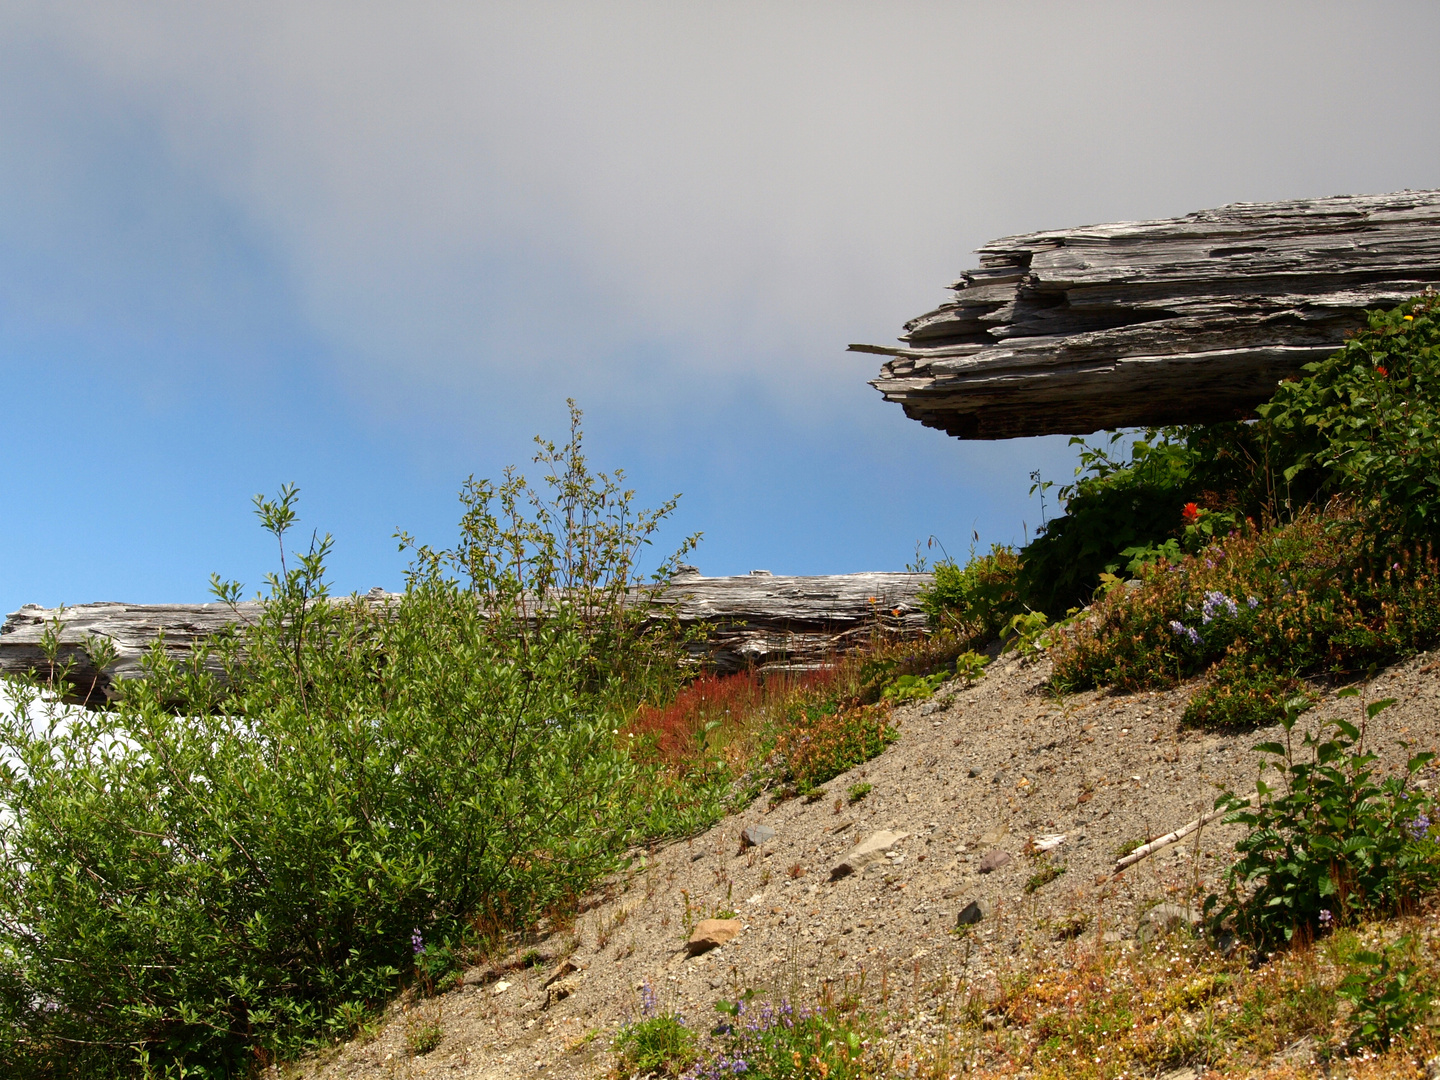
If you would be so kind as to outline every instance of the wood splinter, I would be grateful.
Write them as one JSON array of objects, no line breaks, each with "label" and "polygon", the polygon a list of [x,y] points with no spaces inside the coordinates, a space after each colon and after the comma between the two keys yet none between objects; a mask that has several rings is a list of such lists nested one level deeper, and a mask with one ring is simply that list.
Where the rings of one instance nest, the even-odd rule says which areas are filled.
[{"label": "wood splinter", "polygon": [[1243,804],[1230,804],[1223,808],[1216,808],[1202,815],[1169,833],[1145,844],[1117,860],[1114,872],[1117,874],[1154,853],[1183,839],[1210,822],[1244,805],[1252,805],[1256,797],[1252,796],[1244,800]]}]

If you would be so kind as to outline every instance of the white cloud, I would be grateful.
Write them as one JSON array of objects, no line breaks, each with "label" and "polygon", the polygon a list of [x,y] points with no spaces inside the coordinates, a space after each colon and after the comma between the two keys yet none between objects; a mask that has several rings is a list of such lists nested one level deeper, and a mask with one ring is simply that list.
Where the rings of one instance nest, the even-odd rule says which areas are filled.
[{"label": "white cloud", "polygon": [[[743,380],[813,421],[871,373],[873,359],[844,354],[848,339],[889,339],[906,317],[941,299],[943,283],[971,264],[970,248],[1001,233],[1122,217],[1170,214],[1230,200],[1432,185],[1440,159],[1433,63],[1439,21],[1432,6],[1065,4],[358,4],[350,2],[11,8],[9,51],[59,57],[82,76],[45,140],[85,139],[73,116],[89,111],[100,129],[133,121],[152,133],[145,148],[179,192],[151,214],[162,217],[194,186],[267,258],[287,301],[332,359],[337,381],[372,400],[404,405],[445,389],[467,398],[517,393],[524,384],[644,407],[698,380],[704,401],[730,400]],[[60,154],[47,243],[61,245],[83,145]],[[196,211],[128,260],[166,260],[216,225]],[[71,215],[88,244],[138,243],[122,223]],[[40,98],[7,137],[36,141],[55,102]],[[1397,130],[1376,147],[1376,116],[1398,116]],[[190,280],[211,271],[198,253]],[[225,287],[205,302],[223,309]]]}]

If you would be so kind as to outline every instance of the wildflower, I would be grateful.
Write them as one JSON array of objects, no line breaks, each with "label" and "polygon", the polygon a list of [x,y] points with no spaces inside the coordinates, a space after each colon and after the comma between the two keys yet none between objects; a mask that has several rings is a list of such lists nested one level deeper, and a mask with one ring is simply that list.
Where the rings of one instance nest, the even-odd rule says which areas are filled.
[{"label": "wildflower", "polygon": [[654,990],[648,983],[642,984],[641,991],[642,1015],[648,1018],[656,1014],[658,1005],[657,996]]},{"label": "wildflower", "polygon": [[1193,524],[1199,520],[1201,512],[1197,504],[1193,502],[1187,502],[1182,509],[1182,517],[1188,523]]},{"label": "wildflower", "polygon": [[1410,822],[1408,828],[1413,838],[1418,841],[1424,839],[1428,834],[1431,825],[1431,821],[1426,814],[1422,811]]},{"label": "wildflower", "polygon": [[1413,321],[1414,317],[1413,315],[1408,315],[1403,316],[1404,321]]},{"label": "wildflower", "polygon": [[1388,369],[1382,365],[1377,365],[1376,372],[1383,378],[1388,377]]},{"label": "wildflower", "polygon": [[1189,641],[1191,645],[1200,645],[1202,640],[1197,631],[1193,628],[1186,626],[1177,620],[1172,620],[1169,624],[1170,631],[1177,637],[1182,637]]},{"label": "wildflower", "polygon": [[411,940],[412,950],[414,955],[418,956],[422,954],[427,950],[420,930],[416,928],[412,930]]},{"label": "wildflower", "polygon": [[1205,593],[1202,608],[1202,622],[1208,624],[1219,614],[1223,613],[1233,618],[1238,614],[1238,606],[1235,601],[1223,593],[1213,590]]},{"label": "wildflower", "polygon": [[1259,600],[1254,595],[1248,596],[1246,602],[1249,609],[1254,610],[1259,606]]},{"label": "wildflower", "polygon": [[1318,916],[1321,926],[1328,929],[1333,923],[1333,915],[1329,909],[1321,909]]}]

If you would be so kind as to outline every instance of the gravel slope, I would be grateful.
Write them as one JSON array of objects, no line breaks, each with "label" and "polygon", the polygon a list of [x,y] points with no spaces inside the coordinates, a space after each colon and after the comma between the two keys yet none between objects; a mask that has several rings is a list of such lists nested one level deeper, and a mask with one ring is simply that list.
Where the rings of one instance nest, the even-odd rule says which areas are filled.
[{"label": "gravel slope", "polygon": [[[1114,858],[1121,845],[1167,832],[1210,808],[1220,786],[1253,791],[1258,758],[1249,748],[1279,731],[1216,734],[1181,730],[1177,722],[1194,684],[1166,693],[1053,695],[1048,688],[1049,662],[1000,661],[974,687],[947,686],[930,702],[897,710],[901,737],[884,755],[830,782],[819,801],[792,800],[771,808],[765,798],[695,839],[648,851],[569,927],[556,928],[493,965],[468,971],[462,988],[426,1001],[397,1000],[376,1032],[297,1066],[292,1074],[309,1078],[603,1076],[613,1028],[638,1014],[640,986],[655,987],[663,1003],[708,1028],[716,999],[744,988],[811,1001],[823,982],[891,1005],[892,1037],[901,1044],[925,1038],[935,999],[961,983],[987,985],[1017,959],[1063,953],[1072,937],[1126,943],[1145,909],[1160,900],[1184,904],[1217,882],[1238,830],[1214,825],[1114,877]],[[1405,760],[1397,739],[1431,750],[1440,744],[1440,664],[1423,655],[1385,672],[1364,690],[1364,699],[1399,698],[1372,726],[1372,745],[1392,769]],[[691,958],[684,949],[689,923],[726,909],[735,911],[744,931],[721,948]],[[830,871],[853,846],[881,829],[908,833],[886,856],[858,872],[831,882]],[[414,1058],[406,1048],[405,1032],[419,1022],[438,1019],[445,1036],[433,1052]],[[1301,726],[1328,715],[1359,716],[1362,705],[1328,694]],[[968,935],[951,934],[958,911],[979,900],[986,916]],[[767,824],[777,835],[759,847],[741,850],[740,831],[750,824]],[[1063,874],[1028,894],[1024,886],[1043,862],[1066,868]],[[1063,834],[1064,840],[1043,858],[1026,855],[1027,841]],[[997,850],[1012,856],[1007,866],[982,874],[981,860]],[[851,784],[871,783],[871,793],[853,806],[843,797]],[[537,949],[543,961],[529,969],[518,962],[525,949]]]}]

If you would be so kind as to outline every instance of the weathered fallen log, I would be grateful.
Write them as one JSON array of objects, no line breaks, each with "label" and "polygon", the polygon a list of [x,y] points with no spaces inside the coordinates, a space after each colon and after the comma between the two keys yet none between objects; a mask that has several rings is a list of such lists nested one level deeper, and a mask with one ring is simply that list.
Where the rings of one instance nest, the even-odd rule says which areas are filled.
[{"label": "weathered fallen log", "polygon": [[993,439],[1055,433],[1084,434],[1107,428],[1210,422],[1245,417],[1273,394],[1276,383],[1337,349],[1370,309],[1394,304],[1440,283],[1440,190],[1232,205],[1171,219],[1110,224],[1003,238],[979,248],[981,266],[952,285],[954,300],[905,324],[904,347],[851,345],[852,350],[891,356],[873,385],[914,419],[964,439]]},{"label": "weathered fallen log", "polygon": [[[707,578],[693,572],[678,576],[658,601],[657,610],[675,616],[683,627],[702,627],[705,636],[691,645],[692,658],[718,671],[802,669],[817,666],[870,641],[876,633],[902,637],[921,637],[928,623],[915,595],[931,579],[928,574],[878,573],[784,578],[758,572],[745,576]],[[142,605],[91,603],[56,610],[29,605],[9,615],[0,629],[0,675],[46,670],[49,662],[41,645],[48,628],[60,623],[57,663],[69,665],[76,702],[99,705],[110,699],[117,681],[142,675],[143,656],[159,639],[173,659],[187,659],[198,642],[260,614],[258,602],[238,604]],[[116,660],[100,671],[90,656],[87,638],[106,639],[115,648]],[[396,595],[376,589],[362,597],[368,603],[391,603]]]}]

